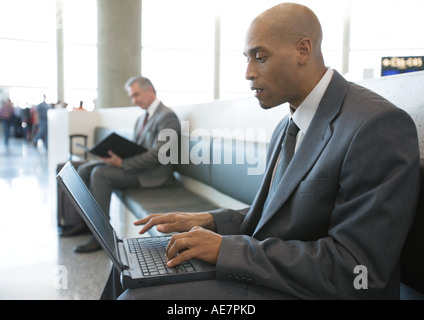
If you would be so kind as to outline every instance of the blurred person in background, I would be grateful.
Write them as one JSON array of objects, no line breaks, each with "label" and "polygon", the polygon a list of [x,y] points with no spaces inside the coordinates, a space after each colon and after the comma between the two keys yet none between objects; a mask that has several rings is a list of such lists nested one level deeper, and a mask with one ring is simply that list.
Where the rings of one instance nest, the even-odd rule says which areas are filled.
[{"label": "blurred person in background", "polygon": [[12,102],[9,98],[5,104],[4,104],[0,110],[0,118],[3,122],[4,136],[4,142],[7,147],[9,143],[9,141],[11,128],[12,128],[15,121],[15,118],[14,107]]},{"label": "blurred person in background", "polygon": [[32,141],[33,141],[34,146],[38,146],[38,140],[42,139],[44,145],[47,150],[48,132],[48,122],[47,115],[48,111],[51,107],[50,105],[46,103],[46,97],[44,94],[43,98],[43,102],[36,106],[35,111],[35,118],[36,118],[35,122],[38,123],[38,129]]}]

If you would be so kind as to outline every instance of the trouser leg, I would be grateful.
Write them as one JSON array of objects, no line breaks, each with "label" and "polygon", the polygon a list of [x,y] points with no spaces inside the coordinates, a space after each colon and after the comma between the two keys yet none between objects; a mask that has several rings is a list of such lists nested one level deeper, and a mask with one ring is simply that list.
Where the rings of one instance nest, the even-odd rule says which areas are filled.
[{"label": "trouser leg", "polygon": [[98,160],[100,161],[90,161],[79,166],[77,171],[83,181],[88,188],[90,188],[90,178],[92,170],[97,166],[104,165],[105,165],[102,161]]},{"label": "trouser leg", "polygon": [[112,193],[114,189],[121,189],[139,187],[140,185],[138,180],[136,176],[132,174],[127,174],[120,168],[112,166],[107,165],[95,166],[91,172],[89,185],[93,196],[106,216],[110,219],[110,202]]},{"label": "trouser leg", "polygon": [[116,300],[123,292],[122,286],[120,281],[120,277],[119,273],[113,265],[112,269],[104,289],[100,298],[100,300]]}]

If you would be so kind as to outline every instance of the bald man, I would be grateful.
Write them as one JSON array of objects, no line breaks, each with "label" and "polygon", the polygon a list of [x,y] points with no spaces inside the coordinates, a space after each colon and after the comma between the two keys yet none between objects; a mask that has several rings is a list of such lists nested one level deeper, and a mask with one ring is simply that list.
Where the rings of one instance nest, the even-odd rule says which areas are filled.
[{"label": "bald man", "polygon": [[[360,299],[399,299],[400,289],[399,256],[413,219],[417,198],[419,170],[419,155],[417,133],[414,123],[407,114],[373,92],[345,80],[339,73],[325,66],[321,50],[322,30],[318,19],[311,10],[301,5],[285,3],[274,7],[257,17],[248,28],[244,53],[248,60],[246,76],[262,108],[268,109],[287,103],[291,113],[277,126],[270,142],[267,158],[267,167],[262,184],[251,207],[243,210],[222,209],[208,213],[173,213],[164,215],[154,214],[135,223],[143,226],[142,234],[154,226],[161,232],[181,232],[172,238],[167,249],[168,266],[174,266],[189,258],[198,258],[216,265],[216,280],[128,290],[121,295],[122,299]],[[282,159],[281,144],[287,134],[287,128],[292,120],[297,126],[295,154],[281,178],[277,178],[275,171]],[[271,194],[271,186],[277,189]]]}]

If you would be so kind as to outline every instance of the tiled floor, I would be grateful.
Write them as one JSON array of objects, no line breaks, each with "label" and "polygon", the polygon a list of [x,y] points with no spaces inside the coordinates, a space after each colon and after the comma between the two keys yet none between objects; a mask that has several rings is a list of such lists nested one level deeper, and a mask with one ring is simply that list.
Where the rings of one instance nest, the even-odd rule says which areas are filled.
[{"label": "tiled floor", "polygon": [[[20,139],[12,139],[6,148],[0,133],[0,271],[0,299],[47,299],[51,300],[64,299],[99,299],[110,271],[112,264],[103,251],[87,254],[75,254],[72,247],[85,241],[90,235],[79,236],[75,238],[62,238],[58,236],[56,217],[56,191],[55,168],[48,168],[47,151],[41,146],[36,147]],[[124,233],[126,229],[126,218],[121,216],[122,212],[111,209],[112,223],[117,229]]]}]

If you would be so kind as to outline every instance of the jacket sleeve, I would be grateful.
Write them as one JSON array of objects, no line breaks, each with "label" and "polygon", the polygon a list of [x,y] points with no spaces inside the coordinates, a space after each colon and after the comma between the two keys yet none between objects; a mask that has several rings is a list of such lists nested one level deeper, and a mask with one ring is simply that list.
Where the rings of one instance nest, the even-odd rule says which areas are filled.
[{"label": "jacket sleeve", "polygon": [[240,227],[246,215],[250,208],[244,208],[246,209],[238,210],[223,209],[215,210],[210,212],[214,219],[215,223],[217,227],[217,232],[221,235],[234,235],[240,233]]}]

